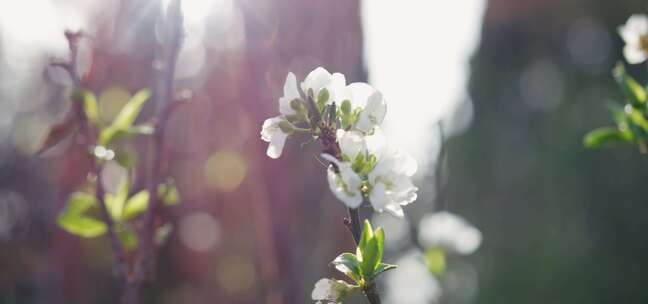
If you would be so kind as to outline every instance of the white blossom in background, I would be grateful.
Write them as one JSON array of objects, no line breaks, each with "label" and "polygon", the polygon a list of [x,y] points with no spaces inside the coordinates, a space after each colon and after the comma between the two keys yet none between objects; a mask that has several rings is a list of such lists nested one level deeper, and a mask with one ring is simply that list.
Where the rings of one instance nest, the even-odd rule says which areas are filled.
[{"label": "white blossom in background", "polygon": [[331,279],[324,278],[317,281],[315,285],[311,295],[312,299],[318,304],[333,303],[342,303],[342,300],[352,291],[357,288],[343,281]]},{"label": "white blossom in background", "polygon": [[618,28],[618,32],[626,44],[623,51],[626,59],[630,64],[637,64],[646,60],[648,53],[648,16],[640,14],[635,14],[630,16],[626,23]]},{"label": "white blossom in background", "polygon": [[464,255],[472,254],[480,245],[482,240],[482,235],[480,231],[469,223],[463,218],[448,212],[439,212],[427,215],[419,222],[419,232],[418,239],[422,246],[426,248],[439,248],[449,252]]},{"label": "white blossom in background", "polygon": [[437,303],[442,294],[441,286],[439,282],[427,269],[422,256],[418,251],[411,251],[399,258],[396,263],[398,267],[396,270],[386,274],[385,280],[386,284],[385,299],[387,303],[400,304],[412,304]]}]

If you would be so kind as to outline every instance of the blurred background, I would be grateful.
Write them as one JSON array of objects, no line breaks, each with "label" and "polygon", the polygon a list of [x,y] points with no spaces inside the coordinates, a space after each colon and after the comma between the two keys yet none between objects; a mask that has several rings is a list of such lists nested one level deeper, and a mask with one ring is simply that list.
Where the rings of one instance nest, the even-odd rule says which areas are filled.
[{"label": "blurred background", "polygon": [[[299,80],[318,65],[346,75],[348,82],[369,81],[385,94],[389,108],[385,126],[389,142],[402,147],[418,159],[419,200],[406,209],[406,222],[363,208],[360,214],[387,228],[387,261],[405,265],[379,282],[387,303],[638,303],[648,301],[648,278],[641,272],[648,267],[648,192],[644,157],[629,147],[595,151],[583,149],[580,139],[587,130],[611,123],[605,103],[622,99],[609,71],[621,57],[622,42],[615,29],[634,13],[643,13],[648,8],[643,0],[498,0],[412,1],[183,0],[187,36],[177,64],[176,91],[192,90],[192,100],[174,113],[168,126],[165,172],[176,180],[183,203],[167,209],[164,216],[175,225],[169,242],[160,249],[156,281],[145,288],[143,303],[309,303],[313,284],[320,278],[335,275],[328,264],[339,252],[351,250],[353,242],[341,221],[347,210],[329,193],[324,170],[314,158],[319,152],[317,145],[300,146],[307,138],[290,139],[280,160],[267,159],[259,133],[263,120],[278,113],[277,101],[287,72],[294,71]],[[159,18],[166,2],[158,0],[105,1],[73,0],[0,1],[0,303],[116,303],[120,287],[113,273],[111,253],[106,239],[80,239],[58,228],[55,220],[70,193],[82,185],[89,165],[86,152],[68,139],[38,157],[34,155],[50,125],[60,121],[68,109],[71,84],[62,70],[49,66],[50,61],[68,57],[64,29],[83,30],[90,35],[78,57],[89,87],[98,97],[103,120],[109,121],[133,92],[151,85],[153,55],[161,35]],[[424,214],[442,210],[460,214],[483,232],[484,242],[473,256],[450,259],[446,277],[432,281],[405,260],[417,254],[413,241],[418,221]],[[430,297],[393,297],[394,286],[404,285]],[[645,82],[646,66],[629,66],[630,73]],[[146,141],[141,139],[124,149],[139,149],[146,160]],[[108,181],[120,173],[109,165],[104,173]],[[154,104],[146,105],[141,120],[150,119]],[[141,178],[135,176],[136,187],[142,188]]]}]

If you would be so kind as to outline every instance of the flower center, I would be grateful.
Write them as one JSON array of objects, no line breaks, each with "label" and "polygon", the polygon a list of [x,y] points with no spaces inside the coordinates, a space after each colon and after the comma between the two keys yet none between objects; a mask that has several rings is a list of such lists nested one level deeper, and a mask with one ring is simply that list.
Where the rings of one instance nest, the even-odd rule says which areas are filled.
[{"label": "flower center", "polygon": [[641,35],[639,39],[639,44],[641,49],[646,53],[648,53],[648,35]]}]

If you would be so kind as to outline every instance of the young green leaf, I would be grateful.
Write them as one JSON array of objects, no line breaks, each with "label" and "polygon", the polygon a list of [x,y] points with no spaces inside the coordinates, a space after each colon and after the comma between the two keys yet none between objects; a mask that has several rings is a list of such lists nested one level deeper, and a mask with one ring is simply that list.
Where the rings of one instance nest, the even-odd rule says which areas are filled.
[{"label": "young green leaf", "polygon": [[645,89],[633,78],[627,73],[623,65],[619,63],[615,67],[613,71],[613,75],[632,105],[643,109],[645,108],[646,100],[647,95]]},{"label": "young green leaf", "polygon": [[331,263],[336,269],[346,275],[346,276],[359,283],[362,277],[362,271],[360,263],[355,255],[351,253],[343,253],[336,257]]},{"label": "young green leaf", "polygon": [[84,215],[86,211],[96,204],[96,198],[88,193],[76,192],[71,195],[64,210],[57,219],[57,223],[65,230],[73,234],[83,237],[94,237],[102,235],[106,232],[106,224],[97,219]]},{"label": "young green leaf", "polygon": [[397,268],[397,265],[382,263],[380,263],[374,272],[373,276],[375,277],[384,272],[390,270]]},{"label": "young green leaf", "polygon": [[89,238],[96,237],[103,235],[107,231],[107,227],[105,223],[97,219],[87,216],[80,214],[61,214],[58,218],[57,222],[62,228],[70,233],[78,236],[83,237]]},{"label": "young green leaf", "polygon": [[583,140],[584,145],[589,148],[597,148],[608,145],[613,143],[622,142],[627,141],[625,142],[631,141],[631,138],[628,138],[628,135],[620,131],[616,128],[604,127],[593,130],[586,134]]},{"label": "young green leaf", "polygon": [[104,196],[104,200],[107,208],[111,216],[115,221],[119,221],[123,220],[124,206],[127,199],[129,190],[128,181],[124,179],[120,184],[116,194],[108,193]]},{"label": "young green leaf", "polygon": [[142,190],[131,197],[127,200],[124,207],[123,218],[126,220],[131,219],[137,216],[147,209],[149,201],[149,194],[147,190]]},{"label": "young green leaf", "polygon": [[361,232],[361,237],[356,250],[356,255],[361,261],[363,258],[363,252],[368,243],[369,239],[373,238],[373,230],[369,221],[365,219],[364,223],[364,227],[362,233]]},{"label": "young green leaf", "polygon": [[362,256],[361,267],[364,275],[369,278],[373,277],[374,271],[380,262],[382,252],[382,248],[379,248],[378,238],[372,236],[367,242],[362,252]]},{"label": "young green leaf", "polygon": [[148,89],[144,89],[137,92],[124,106],[115,118],[109,127],[101,131],[99,138],[99,145],[106,145],[110,143],[118,133],[128,133],[129,130],[142,109],[143,105],[149,98],[151,93]]}]

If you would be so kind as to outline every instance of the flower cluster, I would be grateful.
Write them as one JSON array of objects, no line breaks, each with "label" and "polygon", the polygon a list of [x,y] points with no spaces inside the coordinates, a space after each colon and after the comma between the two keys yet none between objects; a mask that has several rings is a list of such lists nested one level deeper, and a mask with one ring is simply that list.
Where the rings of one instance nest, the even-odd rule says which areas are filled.
[{"label": "flower cluster", "polygon": [[402,207],[416,200],[418,188],[413,185],[412,178],[417,169],[416,160],[400,149],[388,146],[380,127],[386,114],[386,103],[381,93],[366,83],[352,83],[347,85],[345,76],[339,73],[330,73],[321,66],[308,74],[300,86],[302,92],[298,89],[296,77],[293,73],[289,73],[284,84],[283,95],[279,100],[279,116],[267,119],[263,124],[260,137],[269,144],[266,154],[272,158],[280,157],[287,138],[293,134],[302,133],[309,134],[324,145],[323,158],[331,162],[327,173],[329,186],[334,195],[350,208],[357,208],[364,202],[369,202],[376,211],[386,211],[398,217],[403,217]]},{"label": "flower cluster", "polygon": [[626,23],[618,28],[618,32],[626,44],[623,51],[626,60],[631,64],[637,64],[645,61],[648,56],[648,16],[644,15],[637,14],[630,16]]}]

